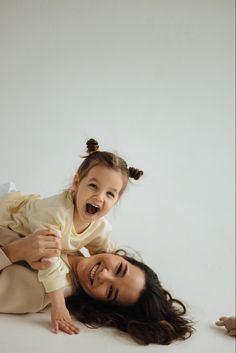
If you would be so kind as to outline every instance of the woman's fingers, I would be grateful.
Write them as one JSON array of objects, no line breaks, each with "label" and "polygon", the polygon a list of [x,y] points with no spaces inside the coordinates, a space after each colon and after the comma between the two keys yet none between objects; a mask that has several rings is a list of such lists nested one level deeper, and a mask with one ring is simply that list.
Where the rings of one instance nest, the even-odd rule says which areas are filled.
[{"label": "woman's fingers", "polygon": [[54,248],[55,247],[61,248],[61,243],[60,238],[55,237],[51,236],[45,237],[47,236],[43,236],[42,240],[41,241],[44,245],[50,247],[50,246]]},{"label": "woman's fingers", "polygon": [[42,235],[51,236],[51,235],[56,237],[60,237],[59,236],[55,230],[49,229],[41,229],[43,230],[39,230],[34,233],[36,235]]},{"label": "woman's fingers", "polygon": [[48,249],[44,249],[43,254],[44,259],[45,257],[48,258],[46,257],[60,256],[61,254],[61,250],[52,248]]},{"label": "woman's fingers", "polygon": [[49,261],[34,261],[36,262],[31,262],[31,264],[30,264],[33,269],[38,270],[44,270],[50,267],[51,266],[51,262]]}]

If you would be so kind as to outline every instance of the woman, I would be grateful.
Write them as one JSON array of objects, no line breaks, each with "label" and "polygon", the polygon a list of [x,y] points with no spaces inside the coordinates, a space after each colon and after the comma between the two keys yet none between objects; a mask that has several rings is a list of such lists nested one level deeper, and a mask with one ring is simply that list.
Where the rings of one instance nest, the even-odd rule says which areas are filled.
[{"label": "woman", "polygon": [[[64,291],[70,311],[82,322],[91,327],[99,327],[104,326],[117,328],[127,333],[137,342],[141,344],[156,343],[161,344],[168,344],[175,340],[182,340],[191,336],[193,330],[191,322],[183,317],[186,311],[184,306],[180,301],[173,299],[169,293],[162,288],[157,276],[147,265],[125,255],[103,253],[88,257],[75,255],[69,256],[62,255],[70,270],[68,277],[68,284]],[[60,252],[60,241],[49,231],[41,231],[20,240],[15,233],[1,228],[0,233],[0,244],[2,248],[0,255],[0,279],[1,283],[0,290],[0,312],[11,313],[36,312],[40,311],[48,305],[48,299],[43,287],[37,280],[37,274],[28,268],[14,263],[24,259],[33,269],[45,268],[50,269],[50,262],[40,262],[40,257],[58,256]],[[60,329],[68,334],[79,333],[74,325],[69,326],[61,324]]]}]

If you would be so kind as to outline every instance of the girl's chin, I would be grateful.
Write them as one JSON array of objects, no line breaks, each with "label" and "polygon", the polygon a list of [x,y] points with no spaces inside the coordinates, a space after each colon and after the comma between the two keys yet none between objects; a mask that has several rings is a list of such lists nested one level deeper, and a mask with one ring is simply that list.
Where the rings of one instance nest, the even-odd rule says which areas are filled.
[{"label": "girl's chin", "polygon": [[87,212],[85,209],[83,213],[85,217],[85,218],[89,220],[90,219],[91,220],[96,219],[101,217],[99,216],[97,211],[97,213],[92,213],[94,214]]}]

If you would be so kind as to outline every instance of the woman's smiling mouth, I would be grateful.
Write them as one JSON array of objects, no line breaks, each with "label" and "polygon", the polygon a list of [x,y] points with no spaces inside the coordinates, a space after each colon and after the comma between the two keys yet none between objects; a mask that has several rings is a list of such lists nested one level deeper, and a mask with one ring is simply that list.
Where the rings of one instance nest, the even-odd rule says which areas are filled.
[{"label": "woman's smiling mouth", "polygon": [[100,262],[98,263],[92,267],[91,271],[89,273],[89,277],[91,284],[93,284],[96,272],[100,265],[102,263]]}]

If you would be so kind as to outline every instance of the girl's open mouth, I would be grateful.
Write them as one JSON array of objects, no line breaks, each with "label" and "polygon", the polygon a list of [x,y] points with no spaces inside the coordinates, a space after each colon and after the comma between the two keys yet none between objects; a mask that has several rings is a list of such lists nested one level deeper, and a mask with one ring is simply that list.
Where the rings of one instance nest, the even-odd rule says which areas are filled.
[{"label": "girl's open mouth", "polygon": [[92,215],[97,213],[99,211],[99,207],[93,204],[89,203],[86,204],[86,209],[87,213],[92,214]]}]

